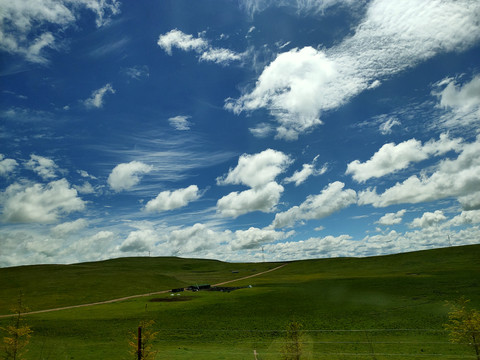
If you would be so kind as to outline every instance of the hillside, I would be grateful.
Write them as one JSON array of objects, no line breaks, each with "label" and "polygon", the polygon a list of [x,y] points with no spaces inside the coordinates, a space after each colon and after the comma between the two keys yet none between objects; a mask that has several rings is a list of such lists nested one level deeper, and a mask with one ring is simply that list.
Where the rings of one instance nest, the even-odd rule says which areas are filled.
[{"label": "hillside", "polygon": [[[389,359],[393,358],[428,359],[472,355],[468,346],[450,344],[443,328],[449,308],[444,304],[464,296],[472,300],[472,305],[480,309],[480,245],[475,245],[369,258],[318,259],[292,262],[283,268],[258,277],[236,282],[232,286],[254,285],[228,293],[208,292],[186,293],[174,298],[186,300],[174,302],[169,294],[136,299],[112,304],[27,316],[35,332],[28,359],[40,359],[48,353],[51,359],[62,358],[87,359],[97,357],[104,359],[126,358],[128,332],[134,330],[141,319],[154,319],[159,336],[155,344],[159,352],[158,359],[251,359],[255,348],[263,359],[278,359],[286,323],[293,319],[303,323],[306,359],[350,359],[361,358]],[[144,293],[195,283],[212,283],[248,275],[279,264],[231,264],[214,261],[167,258],[131,258],[65,266],[41,266],[0,269],[2,308],[7,308],[8,293],[13,295],[22,287],[26,303],[33,309],[53,307],[83,301]]]}]

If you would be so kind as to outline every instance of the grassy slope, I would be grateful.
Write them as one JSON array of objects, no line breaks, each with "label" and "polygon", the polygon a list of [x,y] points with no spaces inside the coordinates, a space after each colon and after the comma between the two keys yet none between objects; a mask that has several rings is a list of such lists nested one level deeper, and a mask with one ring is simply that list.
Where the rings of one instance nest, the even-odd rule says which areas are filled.
[{"label": "grassy slope", "polygon": [[[231,264],[213,260],[182,259],[169,257],[157,258],[148,258],[123,258],[104,261],[69,265],[43,265],[16,267],[0,269],[0,314],[8,314],[13,302],[22,293],[32,311],[51,308],[88,303],[118,298],[126,296],[147,293],[185,286],[197,283],[211,283],[238,278],[273,267],[273,264]],[[233,269],[239,273],[232,273]]]},{"label": "grassy slope", "polygon": [[[432,359],[471,354],[469,347],[448,344],[446,334],[441,330],[448,311],[445,300],[453,300],[463,295],[471,299],[474,306],[480,309],[480,245],[381,257],[360,259],[331,259],[294,262],[284,268],[257,278],[241,281],[238,285],[254,284],[253,288],[227,293],[202,292],[193,294],[192,301],[172,303],[151,303],[147,297],[119,303],[31,316],[28,318],[35,331],[28,359],[88,359],[92,358],[113,359],[127,358],[127,331],[134,329],[141,318],[155,319],[160,338],[155,344],[159,352],[158,359],[248,359],[253,358],[253,349],[258,349],[262,359],[277,359],[285,324],[292,318],[302,322],[305,330],[305,358],[320,359],[349,359],[364,358],[389,359],[393,358]],[[245,265],[173,259],[147,259],[155,262],[156,270],[147,271],[154,263],[147,264],[145,259],[120,259],[101,263],[81,264],[70,275],[70,281],[64,280],[50,290],[58,297],[55,303],[64,305],[83,291],[87,299],[110,298],[125,294],[147,292],[156,287],[151,281],[156,281],[175,286],[182,282],[190,283],[196,278],[200,282],[214,282],[234,276],[244,276],[266,264]],[[138,282],[114,296],[107,291],[112,278],[127,286],[132,280],[123,277],[136,271],[140,273],[134,279],[148,273],[144,283]],[[100,276],[81,278],[82,269],[88,274],[102,273],[105,290],[101,292],[94,286],[89,286],[88,280],[101,284]],[[55,297],[43,291],[42,295],[34,296],[34,306],[47,306],[48,299]],[[3,275],[7,269],[14,278],[15,269],[27,277],[29,268],[0,269],[0,283],[7,284]],[[38,293],[43,278],[39,275],[34,283]],[[32,299],[27,295],[36,293],[25,291],[29,305]],[[381,354],[410,354],[395,357]],[[5,293],[16,293],[10,288],[4,288]],[[237,274],[230,274],[232,269],[241,271]],[[342,329],[359,331],[325,331]],[[396,331],[378,331],[374,329],[390,329]],[[403,329],[420,329],[407,332]],[[127,268],[131,271],[116,272]]]}]

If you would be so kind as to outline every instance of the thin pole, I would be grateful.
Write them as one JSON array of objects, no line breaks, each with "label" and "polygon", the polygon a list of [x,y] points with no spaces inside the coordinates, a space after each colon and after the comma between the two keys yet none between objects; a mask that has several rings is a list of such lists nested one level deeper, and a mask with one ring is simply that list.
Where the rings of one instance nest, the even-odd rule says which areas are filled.
[{"label": "thin pole", "polygon": [[140,325],[138,328],[138,346],[137,350],[138,360],[142,360],[142,328]]}]

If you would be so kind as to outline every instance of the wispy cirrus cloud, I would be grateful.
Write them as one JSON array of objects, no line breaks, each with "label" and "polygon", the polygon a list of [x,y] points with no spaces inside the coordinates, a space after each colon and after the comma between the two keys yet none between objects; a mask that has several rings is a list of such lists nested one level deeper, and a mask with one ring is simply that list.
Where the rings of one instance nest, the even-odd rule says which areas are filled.
[{"label": "wispy cirrus cloud", "polygon": [[103,107],[104,103],[104,97],[108,94],[115,94],[115,90],[112,86],[111,84],[107,83],[106,85],[92,92],[91,97],[83,101],[84,105],[88,108],[99,108]]},{"label": "wispy cirrus cloud", "polygon": [[192,123],[188,120],[192,117],[190,116],[186,116],[181,115],[173,117],[172,117],[168,119],[171,126],[177,130],[182,131],[190,130]]}]

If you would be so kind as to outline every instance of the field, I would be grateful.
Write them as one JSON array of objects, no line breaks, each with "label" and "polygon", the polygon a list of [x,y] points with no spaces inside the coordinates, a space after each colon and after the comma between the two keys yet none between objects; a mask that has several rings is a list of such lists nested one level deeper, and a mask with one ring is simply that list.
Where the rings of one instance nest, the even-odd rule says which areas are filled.
[{"label": "field", "polygon": [[[30,360],[53,359],[129,359],[128,338],[142,319],[153,319],[158,333],[154,346],[158,353],[156,359],[253,359],[255,349],[259,360],[279,359],[286,326],[289,321],[295,320],[303,325],[303,359],[475,359],[473,350],[467,345],[450,344],[443,328],[449,309],[445,301],[453,301],[463,296],[471,300],[472,306],[480,309],[480,245],[474,245],[379,257],[326,259],[291,262],[284,267],[260,276],[234,282],[227,286],[253,286],[229,292],[185,292],[180,295],[160,294],[102,305],[28,315],[27,320],[34,331],[26,358]],[[214,261],[171,258],[127,258],[100,262],[71,265],[47,265],[0,269],[0,315],[6,313],[22,291],[24,301],[32,311],[93,302],[196,284],[213,284],[255,274],[282,265],[277,263],[235,264]],[[0,326],[6,325],[10,319],[0,319]]]}]

